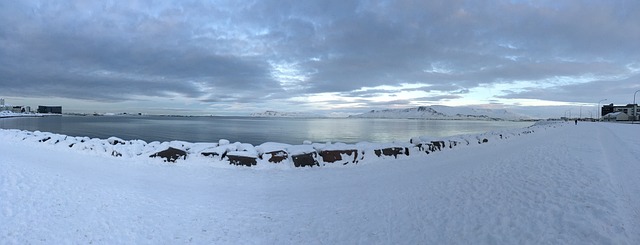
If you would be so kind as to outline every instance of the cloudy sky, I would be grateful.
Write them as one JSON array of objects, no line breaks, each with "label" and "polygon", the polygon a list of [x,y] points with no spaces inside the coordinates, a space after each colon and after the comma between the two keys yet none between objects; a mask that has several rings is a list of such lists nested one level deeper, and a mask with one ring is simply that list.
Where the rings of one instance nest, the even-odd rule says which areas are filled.
[{"label": "cloudy sky", "polygon": [[499,0],[495,1],[422,0],[414,1],[285,0],[229,1],[112,1],[0,0],[0,94],[8,103],[34,105],[43,104],[62,105],[67,112],[132,112],[186,114],[243,115],[264,110],[307,111],[336,115],[362,112],[373,109],[414,107],[424,105],[441,105],[504,108],[536,115],[560,116],[565,113],[590,115],[600,99],[607,99],[606,103],[626,104],[632,102],[634,93],[640,86],[640,1]]}]

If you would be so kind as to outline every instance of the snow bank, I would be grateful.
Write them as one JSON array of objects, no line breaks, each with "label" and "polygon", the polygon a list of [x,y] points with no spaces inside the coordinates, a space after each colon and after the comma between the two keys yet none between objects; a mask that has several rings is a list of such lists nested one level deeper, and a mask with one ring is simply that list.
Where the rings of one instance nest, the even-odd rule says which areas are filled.
[{"label": "snow bank", "polygon": [[273,142],[269,142],[256,146],[239,142],[232,143],[225,139],[221,139],[216,143],[194,143],[182,141],[159,142],[155,141],[148,143],[142,140],[126,140],[116,137],[101,139],[85,137],[77,137],[38,131],[0,130],[0,140],[29,142],[55,147],[68,148],[90,154],[105,155],[126,158],[157,158],[166,162],[203,161],[209,161],[213,164],[227,164],[252,167],[269,168],[315,167],[339,166],[361,164],[380,159],[396,159],[416,154],[421,154],[425,155],[444,150],[494,142],[528,134],[544,128],[563,126],[563,123],[555,123],[544,122],[526,128],[488,132],[480,134],[465,135],[437,138],[426,136],[419,136],[413,137],[407,142],[379,143],[362,142],[355,144],[333,143],[320,143],[306,142],[301,145],[292,145]]}]

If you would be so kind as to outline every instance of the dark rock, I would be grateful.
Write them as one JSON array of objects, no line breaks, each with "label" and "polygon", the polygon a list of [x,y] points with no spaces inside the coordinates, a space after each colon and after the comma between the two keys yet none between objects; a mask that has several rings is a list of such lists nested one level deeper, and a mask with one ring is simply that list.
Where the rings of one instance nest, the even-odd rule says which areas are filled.
[{"label": "dark rock", "polygon": [[120,144],[123,145],[126,143],[123,141],[121,141],[117,139],[112,139],[114,140],[109,140],[109,143],[112,145],[116,145]]},{"label": "dark rock", "polygon": [[428,149],[430,144],[426,144],[420,143],[419,144],[415,144],[415,147],[417,147],[419,151],[422,151],[428,154],[431,152]]},{"label": "dark rock", "polygon": [[275,163],[279,163],[287,159],[288,157],[288,153],[283,150],[277,150],[279,151],[274,151],[265,153],[262,155],[270,155],[268,162]]},{"label": "dark rock", "polygon": [[257,164],[256,158],[254,157],[243,156],[239,156],[231,154],[227,154],[227,158],[229,159],[230,164],[241,166],[245,166],[249,167],[253,166]]},{"label": "dark rock", "polygon": [[349,162],[356,163],[358,162],[358,150],[327,150],[319,152],[319,154],[322,158],[324,162],[331,163],[337,162],[338,161],[342,161],[342,154],[347,154],[345,155],[352,156],[353,154],[353,159],[348,159],[344,162],[341,164],[345,165],[349,163]]},{"label": "dark rock", "polygon": [[319,164],[316,160],[315,158],[318,154],[315,152],[310,152],[312,153],[301,154],[292,156],[292,159],[295,167],[304,167],[308,166],[313,167],[315,164],[315,166],[319,166]]},{"label": "dark rock", "polygon": [[201,152],[201,155],[204,156],[213,157],[218,156],[221,155],[216,152]]},{"label": "dark rock", "polygon": [[38,141],[39,142],[45,142],[51,139],[51,137],[47,137],[45,138],[44,138]]},{"label": "dark rock", "polygon": [[374,153],[379,157],[383,156],[381,155],[390,156],[394,156],[396,159],[398,155],[400,155],[404,154],[408,156],[409,155],[409,151],[408,148],[396,147],[389,147],[391,148],[387,148],[374,150]]},{"label": "dark rock", "polygon": [[427,143],[425,142],[414,145],[419,148],[418,149],[419,151],[423,151],[428,154],[437,150],[440,151],[441,151],[442,148],[446,146],[444,142],[445,141],[431,141],[433,142]]},{"label": "dark rock", "polygon": [[488,142],[488,138],[487,140],[486,138],[482,140],[482,143],[487,143]]},{"label": "dark rock", "polygon": [[115,157],[122,157],[122,154],[114,150],[111,155]]},{"label": "dark rock", "polygon": [[440,151],[446,146],[444,141],[431,141],[432,149],[430,149],[432,152],[436,150]]},{"label": "dark rock", "polygon": [[174,162],[178,159],[180,158],[185,159],[187,154],[185,151],[171,147],[168,148],[168,149],[158,152],[150,156],[151,157],[158,157],[165,158],[165,162]]}]

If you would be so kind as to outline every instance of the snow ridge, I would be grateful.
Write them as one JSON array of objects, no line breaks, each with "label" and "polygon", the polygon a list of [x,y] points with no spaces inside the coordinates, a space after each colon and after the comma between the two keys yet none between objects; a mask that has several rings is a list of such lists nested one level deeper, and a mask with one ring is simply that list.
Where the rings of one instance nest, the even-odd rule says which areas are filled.
[{"label": "snow ridge", "polygon": [[526,116],[514,113],[513,113],[503,109],[485,109],[462,107],[453,107],[437,105],[432,106],[423,106],[405,109],[396,109],[374,110],[358,115],[352,115],[349,117],[358,118],[373,118],[422,119],[453,120],[517,120],[530,119]]}]

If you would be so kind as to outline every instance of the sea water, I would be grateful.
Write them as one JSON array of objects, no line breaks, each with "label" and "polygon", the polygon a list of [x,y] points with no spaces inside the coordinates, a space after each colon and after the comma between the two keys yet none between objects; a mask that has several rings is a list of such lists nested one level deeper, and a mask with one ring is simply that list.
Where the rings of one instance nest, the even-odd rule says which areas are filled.
[{"label": "sea water", "polygon": [[434,120],[406,119],[365,119],[343,118],[266,118],[244,117],[180,117],[158,116],[69,116],[65,115],[34,118],[8,118],[0,119],[0,128],[50,132],[72,136],[86,136],[94,138],[106,138],[114,136],[127,140],[140,139],[148,142],[180,140],[191,142],[216,142],[220,139],[224,139],[257,145],[266,142],[276,142],[292,144],[300,144],[306,140],[319,143],[330,142],[356,143],[365,141],[382,143],[395,141],[408,142],[411,137],[420,136],[442,137],[463,134],[471,134],[503,129],[528,127],[533,122],[487,121]]}]

